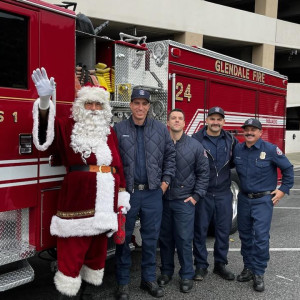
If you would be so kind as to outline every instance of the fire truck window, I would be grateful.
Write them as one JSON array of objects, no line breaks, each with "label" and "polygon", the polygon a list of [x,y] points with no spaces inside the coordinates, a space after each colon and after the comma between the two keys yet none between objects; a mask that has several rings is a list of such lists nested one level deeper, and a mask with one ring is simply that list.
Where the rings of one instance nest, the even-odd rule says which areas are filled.
[{"label": "fire truck window", "polygon": [[27,59],[28,55],[28,20],[26,17],[6,12],[0,10],[0,83],[0,87],[27,89],[28,83],[27,77],[28,63]]}]

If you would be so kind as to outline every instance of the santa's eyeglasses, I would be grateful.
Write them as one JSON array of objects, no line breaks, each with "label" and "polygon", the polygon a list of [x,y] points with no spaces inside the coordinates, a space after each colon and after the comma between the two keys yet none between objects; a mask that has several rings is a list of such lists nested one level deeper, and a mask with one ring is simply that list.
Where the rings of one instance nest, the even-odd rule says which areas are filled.
[{"label": "santa's eyeglasses", "polygon": [[95,105],[95,108],[102,108],[102,104],[99,102],[90,101],[86,101],[84,104],[85,108],[90,109],[88,108],[93,108]]}]

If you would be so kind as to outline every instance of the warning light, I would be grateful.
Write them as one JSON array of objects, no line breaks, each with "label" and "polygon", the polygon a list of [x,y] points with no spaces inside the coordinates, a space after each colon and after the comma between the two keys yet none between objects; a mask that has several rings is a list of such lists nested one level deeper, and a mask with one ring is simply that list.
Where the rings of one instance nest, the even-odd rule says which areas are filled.
[{"label": "warning light", "polygon": [[171,55],[174,57],[180,57],[181,55],[181,50],[177,48],[171,48]]}]

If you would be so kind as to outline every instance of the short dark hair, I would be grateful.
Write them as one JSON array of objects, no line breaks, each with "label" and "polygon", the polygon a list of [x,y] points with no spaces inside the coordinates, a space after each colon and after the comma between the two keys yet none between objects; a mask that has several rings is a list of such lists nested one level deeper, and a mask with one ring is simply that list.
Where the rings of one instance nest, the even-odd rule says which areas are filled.
[{"label": "short dark hair", "polygon": [[185,114],[183,110],[178,108],[175,108],[170,111],[169,112],[167,116],[167,119],[168,121],[172,112],[179,112],[183,114],[184,118],[185,121]]}]

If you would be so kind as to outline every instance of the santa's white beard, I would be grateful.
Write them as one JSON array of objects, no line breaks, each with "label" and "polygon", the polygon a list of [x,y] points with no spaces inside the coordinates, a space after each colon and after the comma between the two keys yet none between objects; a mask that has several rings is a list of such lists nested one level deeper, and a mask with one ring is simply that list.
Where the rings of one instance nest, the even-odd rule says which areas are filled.
[{"label": "santa's white beard", "polygon": [[73,110],[73,117],[75,121],[74,127],[72,131],[71,140],[71,146],[75,153],[81,153],[83,161],[90,156],[92,152],[95,153],[97,146],[107,142],[107,136],[110,132],[110,118],[104,110],[99,110],[93,111],[82,108],[77,110],[76,111],[76,115]]}]

